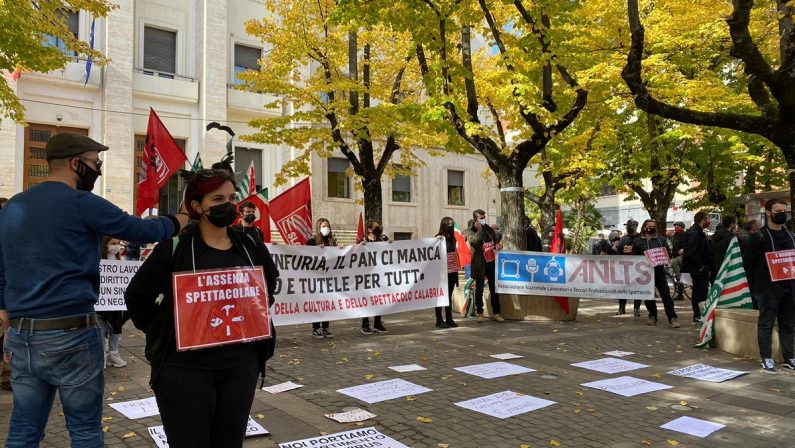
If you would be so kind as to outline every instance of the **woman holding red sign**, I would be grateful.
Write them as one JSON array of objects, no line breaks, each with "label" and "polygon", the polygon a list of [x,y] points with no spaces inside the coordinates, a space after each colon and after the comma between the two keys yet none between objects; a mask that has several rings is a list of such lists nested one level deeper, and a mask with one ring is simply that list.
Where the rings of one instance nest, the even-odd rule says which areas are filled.
[{"label": "woman holding red sign", "polygon": [[[225,170],[199,170],[186,187],[184,208],[195,222],[179,236],[159,243],[129,284],[125,297],[134,325],[146,333],[146,356],[151,366],[151,386],[154,391],[169,444],[175,447],[242,447],[258,377],[265,372],[265,362],[274,354],[275,338],[267,311],[273,300],[278,272],[267,249],[261,240],[229,228],[237,216],[235,206],[236,186],[232,172]],[[267,334],[253,330],[267,329]],[[193,290],[186,287],[192,280]]]},{"label": "woman holding red sign", "polygon": [[[453,219],[449,217],[445,217],[441,220],[439,230],[436,237],[444,240],[446,244],[448,283],[448,292],[449,306],[443,307],[435,307],[436,327],[443,328],[455,328],[459,326],[453,319],[452,314],[452,299],[454,288],[458,285],[459,271],[461,268],[457,250],[457,244],[454,233],[455,224]],[[445,320],[442,320],[442,310],[444,307]]]},{"label": "woman holding red sign", "polygon": [[477,321],[484,322],[484,307],[483,296],[485,279],[488,279],[488,283],[493,316],[494,321],[505,322],[501,315],[499,296],[496,289],[496,266],[495,259],[497,250],[501,249],[498,236],[492,227],[488,225],[485,215],[485,211],[478,209],[473,212],[473,223],[467,240],[472,248],[471,275],[476,285],[475,293],[476,307],[478,316]]},{"label": "woman holding red sign", "polygon": [[[643,222],[642,229],[642,237],[635,239],[632,244],[632,253],[635,255],[646,255],[650,261],[653,259],[658,260],[653,263],[655,288],[659,293],[662,300],[670,328],[679,328],[678,319],[665,274],[665,265],[670,263],[662,260],[670,260],[671,251],[666,239],[657,235],[657,230],[656,221],[652,219],[648,219]],[[657,304],[655,300],[647,300],[644,302],[649,314],[648,325],[655,326],[658,320]],[[661,256],[654,258],[654,254],[659,252]]]}]

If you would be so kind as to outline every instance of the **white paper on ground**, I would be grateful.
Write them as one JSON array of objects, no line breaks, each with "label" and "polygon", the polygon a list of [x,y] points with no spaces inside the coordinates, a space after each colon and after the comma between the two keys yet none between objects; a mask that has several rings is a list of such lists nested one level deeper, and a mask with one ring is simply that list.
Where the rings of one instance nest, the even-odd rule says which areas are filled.
[{"label": "white paper on ground", "polygon": [[510,353],[504,353],[500,354],[490,355],[490,357],[502,360],[507,360],[523,358],[523,356]]},{"label": "white paper on ground", "polygon": [[721,382],[732,379],[745,374],[749,372],[717,368],[702,364],[697,364],[691,366],[668,372],[668,374],[696,379],[711,382]]},{"label": "white paper on ground", "polygon": [[536,371],[533,369],[501,361],[499,362],[494,362],[467,366],[455,368],[455,370],[487,379],[491,379],[506,376],[532,372]]},{"label": "white paper on ground", "polygon": [[149,398],[122,402],[112,403],[109,406],[121,413],[126,417],[130,419],[136,419],[158,415],[159,415],[159,410],[154,396]]},{"label": "white paper on ground", "polygon": [[602,354],[606,355],[620,358],[636,354],[634,352],[630,352],[615,350],[616,351],[605,352]]},{"label": "white paper on ground", "polygon": [[304,385],[299,384],[289,381],[287,382],[281,383],[273,386],[263,387],[262,390],[270,393],[275,394],[299,388],[304,387]]},{"label": "white paper on ground", "polygon": [[502,419],[504,419],[555,404],[555,402],[510,391],[505,391],[465,401],[454,403],[457,406]]},{"label": "white paper on ground", "polygon": [[571,364],[572,366],[579,367],[604,373],[611,374],[644,368],[650,366],[621,359],[611,358],[602,358],[602,359],[577,363]]},{"label": "white paper on ground", "polygon": [[392,438],[381,433],[373,427],[354,430],[290,442],[282,443],[278,447],[283,448],[312,447],[322,448],[326,447],[349,446],[353,447],[358,446],[375,446],[372,442],[377,442],[379,448],[410,448]]},{"label": "white paper on ground", "polygon": [[373,418],[377,416],[363,409],[356,409],[351,411],[340,413],[324,414],[326,417],[341,423],[361,422]]},{"label": "white paper on ground", "polygon": [[[150,435],[158,448],[169,448],[169,446],[165,432],[162,425],[150,427],[147,429]],[[246,433],[245,437],[249,437],[269,434],[269,432],[255,421],[250,415],[247,424]]]},{"label": "white paper on ground", "polygon": [[598,389],[628,397],[650,392],[668,389],[672,388],[672,386],[627,376],[612,378],[589,383],[581,384],[583,386]]},{"label": "white paper on ground", "polygon": [[683,416],[667,423],[661,426],[661,428],[679,432],[702,438],[709,436],[712,433],[725,427],[727,425],[715,423],[709,421]]},{"label": "white paper on ground", "polygon": [[403,373],[407,372],[427,370],[427,369],[417,364],[408,364],[410,365],[391,366],[388,368],[395,371]]},{"label": "white paper on ground", "polygon": [[416,395],[432,391],[431,389],[400,379],[394,379],[365,384],[348,388],[336,390],[338,392],[347,395],[370,404],[411,395]]}]

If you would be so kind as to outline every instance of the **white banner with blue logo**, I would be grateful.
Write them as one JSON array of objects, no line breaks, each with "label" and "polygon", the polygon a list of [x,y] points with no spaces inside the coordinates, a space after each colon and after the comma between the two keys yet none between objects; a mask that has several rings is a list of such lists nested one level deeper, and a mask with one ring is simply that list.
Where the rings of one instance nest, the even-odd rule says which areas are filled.
[{"label": "white banner with blue logo", "polygon": [[536,252],[525,252],[502,250],[497,253],[497,262],[496,286],[499,293],[526,295],[575,297],[601,299],[625,299],[654,300],[654,270],[645,256],[618,256],[559,254]]}]

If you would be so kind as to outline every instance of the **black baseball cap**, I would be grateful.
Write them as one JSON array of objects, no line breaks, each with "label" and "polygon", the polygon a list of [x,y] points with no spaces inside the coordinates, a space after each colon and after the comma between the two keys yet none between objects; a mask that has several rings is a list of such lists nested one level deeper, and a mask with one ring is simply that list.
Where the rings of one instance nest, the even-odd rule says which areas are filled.
[{"label": "black baseball cap", "polygon": [[102,152],[108,150],[108,146],[103,145],[88,137],[77,134],[65,132],[57,134],[48,141],[45,148],[47,161],[55,159],[63,159],[76,156],[85,152],[92,151]]},{"label": "black baseball cap", "polygon": [[629,219],[625,224],[625,226],[629,227],[630,226],[638,226],[638,222],[637,221],[633,219]]}]

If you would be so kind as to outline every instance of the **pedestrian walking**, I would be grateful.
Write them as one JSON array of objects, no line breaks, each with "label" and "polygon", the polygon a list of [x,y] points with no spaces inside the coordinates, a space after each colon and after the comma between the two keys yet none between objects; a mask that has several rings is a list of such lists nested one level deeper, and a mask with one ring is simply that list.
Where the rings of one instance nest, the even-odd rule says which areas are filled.
[{"label": "pedestrian walking", "polygon": [[485,283],[488,279],[488,284],[493,317],[496,322],[504,322],[501,312],[500,302],[495,283],[496,265],[496,252],[502,247],[499,239],[492,227],[488,225],[485,215],[485,211],[478,209],[473,212],[473,223],[468,232],[468,242],[472,248],[471,275],[475,280],[475,298],[478,317],[476,321],[481,322],[485,321],[483,296]]},{"label": "pedestrian walking", "polygon": [[[129,318],[129,313],[126,311],[100,311],[96,313],[102,318],[102,323],[101,327],[103,339],[105,367],[109,364],[114,367],[121,368],[127,365],[119,353],[119,349],[122,331],[124,325]],[[120,254],[121,250],[120,241],[114,238],[105,238],[105,242],[103,246],[102,258],[109,260],[121,260]]]},{"label": "pedestrian walking", "polygon": [[694,217],[694,223],[686,233],[681,272],[690,274],[693,282],[691,301],[693,312],[693,323],[697,324],[701,322],[701,313],[699,304],[705,302],[708,294],[710,274],[710,267],[712,263],[712,253],[708,239],[704,229],[708,228],[711,224],[709,215],[705,212],[699,210]]},{"label": "pedestrian walking", "polygon": [[[383,227],[380,221],[376,219],[370,219],[367,224],[367,235],[358,243],[363,244],[378,242],[389,242],[389,238],[383,233]],[[366,335],[370,335],[374,333],[385,333],[389,331],[384,326],[382,320],[382,316],[379,315],[374,317],[374,324],[371,330],[369,317],[362,318],[361,332]]]},{"label": "pedestrian walking", "polygon": [[70,133],[61,133],[52,137],[44,147],[49,170],[47,180],[13,197],[0,213],[0,319],[9,325],[4,348],[12,370],[13,404],[7,447],[36,447],[41,442],[56,392],[58,391],[72,447],[103,447],[104,441],[101,420],[104,401],[103,346],[98,316],[93,312],[99,289],[99,260],[103,234],[126,240],[152,242],[176,235],[188,221],[187,215],[165,216],[152,219],[142,219],[129,215],[105,199],[91,193],[101,172],[102,161],[99,156],[107,147],[87,137]]},{"label": "pedestrian walking", "polygon": [[[306,243],[307,246],[316,246],[321,248],[328,247],[332,247],[336,246],[340,248],[345,247],[337,242],[331,227],[330,221],[325,218],[321,218],[316,221],[314,234]],[[333,338],[333,334],[329,327],[329,321],[313,322],[312,336],[316,338]]]},{"label": "pedestrian walking", "polygon": [[[657,235],[657,229],[656,222],[652,219],[648,219],[643,222],[642,228],[643,232],[642,237],[636,239],[633,243],[632,249],[634,255],[645,255],[648,251],[663,248],[670,259],[671,250],[666,239]],[[670,328],[679,328],[678,319],[670,292],[665,273],[665,265],[654,266],[654,279],[655,287],[661,297]],[[658,322],[656,300],[646,300],[644,302],[649,314],[648,325],[655,326]]]},{"label": "pedestrian walking", "polygon": [[[452,312],[452,299],[455,288],[458,284],[459,273],[461,266],[457,250],[457,244],[454,233],[455,223],[453,219],[449,217],[445,217],[441,219],[439,230],[436,237],[444,240],[446,249],[448,281],[448,305],[444,307],[435,306],[436,327],[441,328],[455,328],[459,326],[453,319]],[[444,311],[444,320],[442,317],[442,311]]]},{"label": "pedestrian walking", "polygon": [[[278,271],[264,243],[259,239],[229,228],[238,215],[235,208],[236,186],[232,172],[220,170],[199,170],[186,186],[185,205],[192,219],[198,220],[177,238],[162,240],[139,269],[126,290],[125,299],[134,325],[146,334],[146,355],[151,367],[150,383],[155,395],[166,435],[172,447],[241,447],[258,379],[265,371],[265,362],[272,356],[276,337],[250,342],[234,339],[229,344],[178,352],[175,327],[181,324],[175,314],[173,275],[177,273],[224,269],[233,276],[239,266],[264,269],[269,307],[273,302]],[[192,325],[200,326],[209,325],[204,320]]]},{"label": "pedestrian walking", "polygon": [[[625,224],[627,234],[622,237],[619,241],[617,249],[617,255],[631,255],[634,241],[641,236],[637,231],[638,223],[635,219],[629,219]],[[619,299],[619,308],[615,315],[620,315],[627,314],[625,310],[627,301],[626,299]],[[634,300],[633,305],[633,313],[635,317],[640,317],[640,312],[641,300]]]}]

